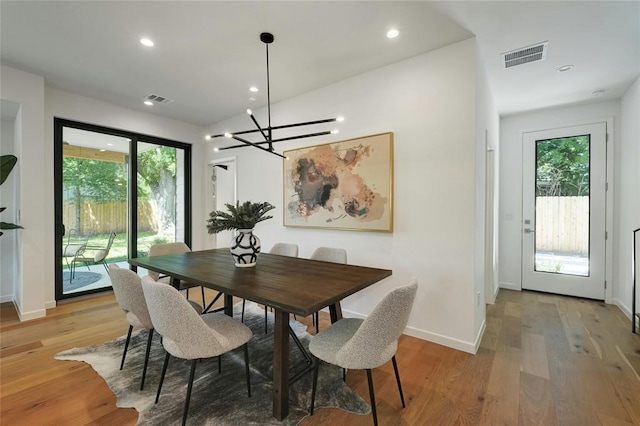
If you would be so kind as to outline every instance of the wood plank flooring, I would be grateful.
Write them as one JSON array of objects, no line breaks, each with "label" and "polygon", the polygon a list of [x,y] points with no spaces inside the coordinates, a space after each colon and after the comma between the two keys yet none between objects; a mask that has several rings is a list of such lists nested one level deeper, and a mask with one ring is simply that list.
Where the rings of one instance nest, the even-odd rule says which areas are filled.
[{"label": "wood plank flooring", "polygon": [[[631,334],[629,321],[616,307],[598,302],[531,292],[500,291],[496,303],[487,307],[487,326],[479,351],[475,356],[407,336],[401,338],[397,356],[407,407],[402,410],[391,363],[373,371],[380,425],[640,425],[640,335]],[[48,311],[46,318],[20,323],[11,304],[0,305],[0,425],[135,425],[138,416],[135,410],[116,408],[114,395],[92,368],[81,362],[56,361],[52,358],[57,352],[73,347],[99,343],[124,334],[128,325],[113,296],[106,294],[63,304]],[[337,409],[321,409],[302,421],[301,425],[372,425],[371,416],[352,415]],[[349,371],[346,382],[368,401],[367,375],[362,371]],[[321,313],[321,329],[329,325],[329,316]],[[298,319],[310,325],[310,317]]]}]

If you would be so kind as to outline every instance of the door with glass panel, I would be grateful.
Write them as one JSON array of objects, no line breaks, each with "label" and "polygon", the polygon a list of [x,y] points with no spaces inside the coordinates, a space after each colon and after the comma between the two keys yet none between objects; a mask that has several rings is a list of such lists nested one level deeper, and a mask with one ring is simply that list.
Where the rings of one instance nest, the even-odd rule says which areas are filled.
[{"label": "door with glass panel", "polygon": [[526,133],[523,136],[523,191],[522,288],[553,293],[603,300],[605,296],[605,239],[606,187],[606,123],[596,123],[588,125]]}]

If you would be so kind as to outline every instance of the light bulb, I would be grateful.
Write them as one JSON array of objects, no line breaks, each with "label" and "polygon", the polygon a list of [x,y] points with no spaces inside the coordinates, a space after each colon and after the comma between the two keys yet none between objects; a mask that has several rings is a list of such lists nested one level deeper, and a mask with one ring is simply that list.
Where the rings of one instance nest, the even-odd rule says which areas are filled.
[{"label": "light bulb", "polygon": [[339,122],[343,122],[345,120],[344,117],[340,116],[336,118],[336,121]]},{"label": "light bulb", "polygon": [[223,135],[227,138],[232,138],[233,135],[231,133],[227,132]]},{"label": "light bulb", "polygon": [[206,135],[205,138],[207,140],[211,140],[211,135]]},{"label": "light bulb", "polygon": [[251,109],[247,109],[246,111],[248,115],[252,115],[252,110]]},{"label": "light bulb", "polygon": [[339,133],[339,130],[337,129],[335,129],[331,131],[331,134],[335,134]]},{"label": "light bulb", "polygon": [[219,150],[219,148],[218,147],[214,147],[213,150],[214,152],[218,152]]}]

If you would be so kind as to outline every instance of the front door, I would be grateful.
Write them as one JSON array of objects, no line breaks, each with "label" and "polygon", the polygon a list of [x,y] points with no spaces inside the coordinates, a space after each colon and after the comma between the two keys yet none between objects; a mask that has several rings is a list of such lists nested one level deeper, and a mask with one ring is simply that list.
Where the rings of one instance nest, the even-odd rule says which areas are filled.
[{"label": "front door", "polygon": [[587,125],[526,133],[523,136],[523,207],[522,288],[553,293],[603,300],[605,296],[605,238],[606,188],[606,122]]}]

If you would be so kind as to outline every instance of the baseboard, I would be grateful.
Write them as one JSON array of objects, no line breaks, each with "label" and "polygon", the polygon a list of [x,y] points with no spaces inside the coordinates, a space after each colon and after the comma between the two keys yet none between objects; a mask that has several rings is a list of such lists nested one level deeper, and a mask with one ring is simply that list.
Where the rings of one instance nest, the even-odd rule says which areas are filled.
[{"label": "baseboard", "polygon": [[[483,324],[481,330],[474,343],[467,342],[424,330],[409,326],[405,328],[404,333],[410,336],[418,338],[469,353],[474,354],[476,353],[483,334],[485,325],[483,320]],[[363,319],[367,317],[360,313],[348,310],[343,310],[343,315],[346,317]]]},{"label": "baseboard", "polygon": [[481,342],[486,326],[486,317],[482,322],[480,329],[476,337],[476,340],[474,344],[474,350],[473,354],[476,354],[480,346]]},{"label": "baseboard", "polygon": [[0,296],[0,303],[13,302],[13,295],[3,295],[5,296]]},{"label": "baseboard", "polygon": [[55,300],[51,301],[45,302],[44,307],[46,309],[51,309],[56,307],[57,306],[57,302]]},{"label": "baseboard", "polygon": [[497,298],[500,288],[501,288],[499,284],[494,290],[493,299],[494,304],[495,302],[495,301]]},{"label": "baseboard", "polygon": [[14,306],[18,315],[20,321],[26,321],[44,317],[46,316],[46,310],[44,309],[34,311],[26,312],[22,313],[14,300]]},{"label": "baseboard", "polygon": [[522,291],[521,286],[516,284],[504,282],[499,282],[499,288],[510,289],[508,290]]}]

